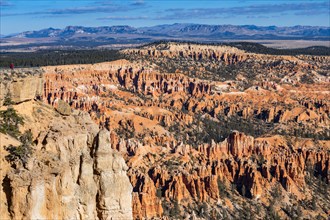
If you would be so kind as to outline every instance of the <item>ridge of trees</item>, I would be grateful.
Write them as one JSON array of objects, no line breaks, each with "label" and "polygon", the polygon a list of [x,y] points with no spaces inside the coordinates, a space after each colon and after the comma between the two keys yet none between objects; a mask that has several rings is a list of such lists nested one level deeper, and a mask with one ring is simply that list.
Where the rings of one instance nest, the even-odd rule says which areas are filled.
[{"label": "ridge of trees", "polygon": [[56,65],[79,64],[90,64],[102,62],[118,60],[124,57],[116,50],[41,50],[34,52],[16,52],[0,53],[0,68],[8,68],[12,62],[16,67],[32,67],[47,66]]}]

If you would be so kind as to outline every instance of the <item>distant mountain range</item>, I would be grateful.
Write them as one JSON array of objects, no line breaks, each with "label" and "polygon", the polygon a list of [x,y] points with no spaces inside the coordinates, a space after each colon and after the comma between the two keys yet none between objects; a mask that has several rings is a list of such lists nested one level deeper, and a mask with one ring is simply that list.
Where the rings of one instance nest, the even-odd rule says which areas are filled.
[{"label": "distant mountain range", "polygon": [[330,27],[310,26],[303,26],[281,27],[274,26],[236,25],[215,25],[193,24],[186,24],[174,23],[176,24],[136,28],[129,26],[109,26],[95,27],[69,26],[63,29],[48,28],[37,31],[29,31],[7,36],[1,36],[1,42],[2,44],[0,48],[11,47],[10,42],[21,43],[15,47],[25,45],[36,46],[41,45],[50,46],[54,45],[71,46],[82,46],[89,47],[116,44],[134,44],[145,43],[160,40],[182,40],[208,42],[218,42],[226,40],[330,40]]},{"label": "distant mountain range", "polygon": [[132,35],[134,34],[144,36],[160,36],[165,37],[193,38],[208,37],[216,40],[220,38],[251,39],[265,39],[292,38],[309,39],[330,38],[330,27],[306,26],[280,27],[272,26],[266,26],[244,25],[240,26],[234,25],[212,25],[190,24],[180,24],[176,23],[171,25],[161,25],[149,27],[136,28],[128,26],[113,26],[93,27],[73,26],[69,26],[63,29],[58,29],[50,28],[37,31],[28,31],[8,37],[42,38],[49,37],[71,38],[74,37],[78,37],[86,35],[96,36],[101,36],[111,34],[127,34]]}]

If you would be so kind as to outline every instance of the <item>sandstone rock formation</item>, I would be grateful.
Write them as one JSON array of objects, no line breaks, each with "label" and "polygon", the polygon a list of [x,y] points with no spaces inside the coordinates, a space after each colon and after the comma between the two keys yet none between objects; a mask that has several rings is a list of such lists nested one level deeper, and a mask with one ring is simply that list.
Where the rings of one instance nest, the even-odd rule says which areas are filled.
[{"label": "sandstone rock formation", "polygon": [[151,56],[156,58],[163,57],[188,57],[194,60],[200,60],[207,59],[226,62],[224,63],[229,64],[234,64],[245,60],[249,57],[244,53],[244,51],[233,47],[225,46],[217,47],[205,45],[188,44],[172,43],[166,44],[157,44],[153,46],[145,48],[139,49],[129,49],[122,52],[132,54],[137,54],[141,56],[146,56],[144,55]]},{"label": "sandstone rock formation", "polygon": [[[25,166],[17,162],[10,164],[3,158],[9,153],[4,150],[5,141],[1,141],[1,186],[0,195],[1,219],[124,219],[132,219],[132,187],[126,174],[128,168],[122,156],[111,148],[109,131],[99,130],[97,125],[92,121],[87,113],[76,111],[70,116],[60,116],[51,108],[35,101],[30,101],[14,106],[20,114],[24,114],[26,122],[23,129],[31,129],[33,136],[33,154]],[[1,139],[6,140],[5,135],[1,134]]]},{"label": "sandstone rock formation", "polygon": [[[0,76],[0,100],[2,101],[7,94],[10,93],[13,102],[18,103],[42,96],[43,86],[43,78],[41,74],[41,70],[39,73],[37,70],[24,70],[18,69],[11,73],[5,73]],[[2,102],[0,102],[1,106]]]},{"label": "sandstone rock formation", "polygon": [[71,114],[71,110],[70,105],[62,100],[59,100],[57,104],[56,109],[61,115],[67,116]]}]

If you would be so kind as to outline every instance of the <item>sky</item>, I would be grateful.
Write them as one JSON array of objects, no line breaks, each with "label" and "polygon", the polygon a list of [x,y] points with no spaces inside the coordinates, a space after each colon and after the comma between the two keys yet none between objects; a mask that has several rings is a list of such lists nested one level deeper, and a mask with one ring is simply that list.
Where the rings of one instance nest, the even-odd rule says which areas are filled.
[{"label": "sky", "polygon": [[137,27],[143,27],[163,24],[184,23],[213,24],[221,25],[222,24],[242,25],[251,24],[261,26],[292,26],[297,25],[330,26],[330,0],[307,0],[303,1],[293,0],[288,0],[284,1],[278,0],[256,0],[252,1],[246,0],[194,0],[192,1],[180,0],[83,0],[0,0],[0,26],[0,35],[6,35],[25,31],[38,30],[51,27],[56,28],[62,28],[72,25],[88,26],[92,27],[99,26],[126,25]]}]

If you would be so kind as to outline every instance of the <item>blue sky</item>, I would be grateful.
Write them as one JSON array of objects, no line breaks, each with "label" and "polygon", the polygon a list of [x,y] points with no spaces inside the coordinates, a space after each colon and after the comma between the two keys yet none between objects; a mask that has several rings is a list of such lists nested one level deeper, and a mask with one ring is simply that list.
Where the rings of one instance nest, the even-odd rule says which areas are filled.
[{"label": "blue sky", "polygon": [[1,14],[1,23],[0,30],[2,35],[31,30],[37,30],[50,27],[57,28],[62,28],[71,25],[94,26],[128,25],[136,27],[149,26],[161,24],[184,23],[217,24],[227,24],[240,25],[251,24],[263,26],[273,25],[280,26],[309,25],[318,26],[330,26],[330,20],[329,15],[330,11],[329,0],[314,0],[300,1],[296,0],[278,1],[270,0],[266,1],[260,0],[251,1],[247,0],[195,0],[191,1],[169,0],[111,0],[107,1],[103,0],[0,0]]}]

